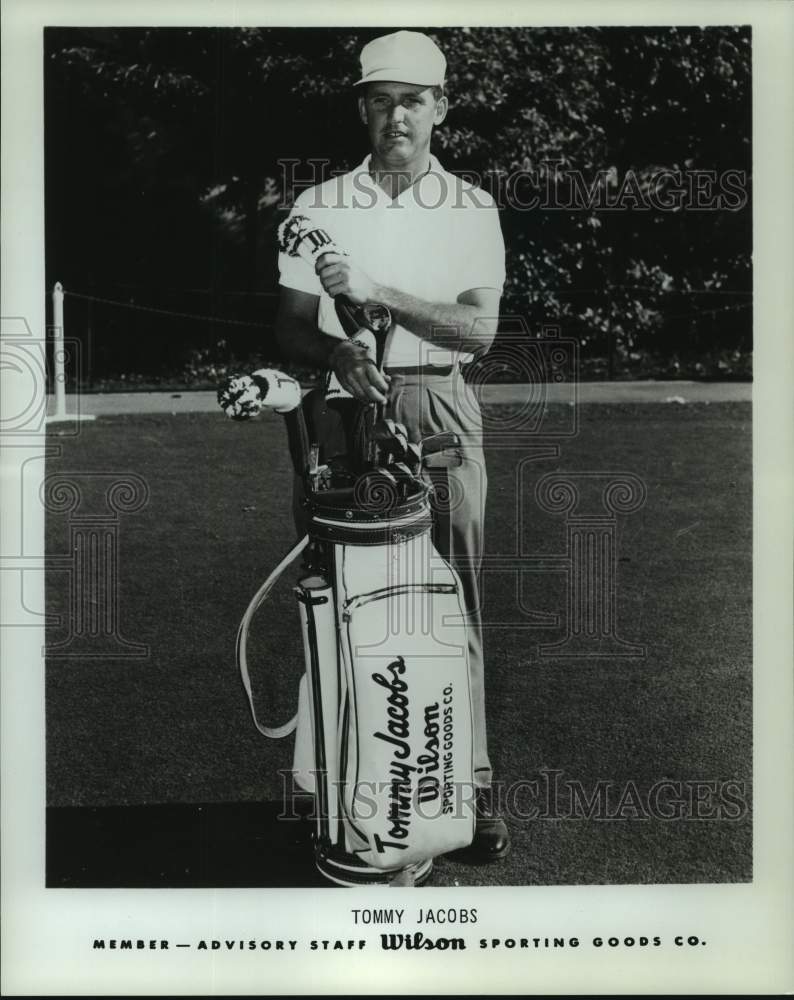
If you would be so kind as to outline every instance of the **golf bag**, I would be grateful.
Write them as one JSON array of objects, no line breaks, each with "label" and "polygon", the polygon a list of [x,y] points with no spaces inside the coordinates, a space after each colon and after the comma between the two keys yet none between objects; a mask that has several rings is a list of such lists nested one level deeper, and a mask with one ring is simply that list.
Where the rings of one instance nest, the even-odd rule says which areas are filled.
[{"label": "golf bag", "polygon": [[[266,370],[232,378],[218,395],[227,414],[238,419],[268,407],[285,414],[292,457],[304,483],[308,531],[269,576],[250,604],[238,631],[237,658],[256,726],[267,737],[280,738],[296,733],[293,767],[297,784],[315,796],[315,861],[324,876],[340,885],[389,884],[396,876],[418,885],[430,874],[433,857],[468,845],[473,838],[472,727],[467,637],[460,579],[433,546],[431,490],[420,474],[422,467],[455,462],[455,435],[439,435],[419,445],[407,445],[400,427],[387,420],[363,421],[368,433],[361,435],[361,405],[348,401],[355,416],[346,422],[361,445],[358,456],[328,458],[310,437],[306,416],[312,400],[301,402],[300,386],[281,372]],[[247,639],[251,620],[280,576],[300,554],[305,572],[295,588],[306,668],[299,683],[297,716],[281,727],[267,727],[257,720],[248,666]]]},{"label": "golf bag", "polygon": [[[293,769],[297,783],[315,796],[315,860],[323,875],[342,886],[420,882],[428,877],[434,856],[469,845],[474,835],[472,724],[467,635],[461,583],[456,573],[433,547],[431,489],[421,474],[424,468],[460,462],[455,434],[441,434],[422,442],[409,442],[405,427],[385,419],[379,405],[357,403],[330,372],[326,386],[303,400],[299,384],[278,371],[261,370],[250,376],[233,376],[217,394],[228,416],[240,420],[268,408],[285,414],[292,465],[303,487],[306,534],[276,568],[249,605],[238,632],[237,657],[255,724],[264,735],[278,739],[296,731]],[[298,712],[288,724],[272,729],[257,721],[247,662],[247,638],[251,620],[282,572],[302,552],[305,573],[295,588],[306,667],[299,685]],[[393,325],[389,309],[376,303],[357,306],[341,294],[333,300],[343,332],[366,350],[372,364],[381,366],[385,340]],[[325,252],[344,253],[327,232],[303,214],[294,213],[278,229],[279,250],[314,267]],[[336,445],[319,427],[336,423]],[[321,403],[322,421],[315,420],[314,404]]]}]

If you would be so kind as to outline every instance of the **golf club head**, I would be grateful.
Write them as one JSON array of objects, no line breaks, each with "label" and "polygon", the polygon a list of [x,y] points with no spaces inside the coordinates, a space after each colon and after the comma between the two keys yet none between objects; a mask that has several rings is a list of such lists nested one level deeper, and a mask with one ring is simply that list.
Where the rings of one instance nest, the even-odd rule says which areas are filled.
[{"label": "golf club head", "polygon": [[366,327],[374,333],[379,334],[384,334],[389,332],[392,324],[392,318],[391,313],[388,307],[379,303],[365,303],[360,308],[360,315]]},{"label": "golf club head", "polygon": [[414,482],[416,478],[413,472],[408,465],[402,462],[395,462],[389,467],[389,471],[394,475],[397,481],[406,485]]},{"label": "golf club head", "polygon": [[397,477],[385,468],[378,468],[364,473],[356,480],[354,488],[354,499],[359,508],[375,514],[385,514],[395,506],[400,498],[401,490]]},{"label": "golf club head", "polygon": [[436,468],[454,468],[462,465],[461,442],[459,436],[453,432],[442,432],[423,439],[421,443],[421,460],[424,467],[429,469]]},{"label": "golf club head", "polygon": [[422,456],[421,446],[412,442],[408,442],[405,459],[408,464],[414,471],[418,470],[421,464]]},{"label": "golf club head", "polygon": [[372,430],[371,435],[373,440],[385,442],[391,440],[397,432],[397,426],[393,420],[387,419],[381,419],[376,422]]},{"label": "golf club head", "polygon": [[390,441],[386,443],[386,447],[390,450],[396,461],[400,461],[407,455],[408,449],[408,442],[406,437],[401,434],[396,434]]}]

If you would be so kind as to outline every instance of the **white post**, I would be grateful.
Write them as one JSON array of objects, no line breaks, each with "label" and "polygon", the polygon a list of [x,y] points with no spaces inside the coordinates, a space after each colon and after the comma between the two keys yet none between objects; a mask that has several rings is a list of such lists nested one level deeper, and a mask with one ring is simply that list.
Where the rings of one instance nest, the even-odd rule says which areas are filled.
[{"label": "white post", "polygon": [[72,415],[67,414],[66,407],[66,378],[65,361],[66,357],[64,333],[64,312],[63,307],[64,295],[63,286],[59,281],[55,283],[52,294],[53,316],[53,347],[55,412],[46,418],[47,423],[71,420],[94,420],[94,416],[78,412]]},{"label": "white post", "polygon": [[57,281],[52,292],[54,338],[53,345],[55,408],[54,419],[66,419],[66,384],[65,361],[63,308],[63,285]]}]

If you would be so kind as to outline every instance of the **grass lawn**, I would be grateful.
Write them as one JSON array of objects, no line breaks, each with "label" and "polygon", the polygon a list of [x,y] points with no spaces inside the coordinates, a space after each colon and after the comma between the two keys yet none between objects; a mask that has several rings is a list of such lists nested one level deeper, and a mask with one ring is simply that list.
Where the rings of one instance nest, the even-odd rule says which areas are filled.
[{"label": "grass lawn", "polygon": [[[535,481],[550,472],[634,473],[648,493],[641,510],[617,518],[617,621],[620,638],[646,646],[645,659],[547,659],[537,649],[562,637],[561,628],[533,626],[532,612],[564,613],[566,589],[562,573],[485,569],[484,602],[489,738],[496,779],[512,790],[514,850],[504,863],[481,870],[441,858],[432,884],[556,884],[744,881],[751,873],[751,700],[752,486],[750,404],[581,405],[579,434],[561,444],[561,455],[526,463],[527,447],[488,447],[487,556],[565,554],[565,518],[544,512],[534,502]],[[106,417],[82,426],[74,438],[50,432],[61,451],[47,469],[81,481],[87,510],[102,511],[99,473],[135,473],[147,482],[151,497],[142,511],[120,515],[118,530],[119,622],[122,636],[150,648],[145,659],[51,658],[47,678],[48,805],[52,808],[273,802],[282,795],[278,770],[290,767],[293,741],[267,742],[254,729],[233,660],[236,628],[253,592],[293,541],[286,434],[279,416],[236,425],[219,413]],[[257,687],[264,717],[275,724],[292,715],[303,659],[289,572],[253,630]],[[679,819],[642,814],[651,789],[668,778],[688,801]],[[607,795],[611,816],[623,795],[622,818],[571,816],[572,788]],[[68,577],[55,569],[48,574],[48,610],[68,618]],[[69,552],[68,517],[50,513],[46,543],[50,556]],[[558,789],[552,803],[543,791],[556,773]],[[67,635],[63,626],[47,635],[51,644]],[[526,817],[533,802],[542,815]]]}]

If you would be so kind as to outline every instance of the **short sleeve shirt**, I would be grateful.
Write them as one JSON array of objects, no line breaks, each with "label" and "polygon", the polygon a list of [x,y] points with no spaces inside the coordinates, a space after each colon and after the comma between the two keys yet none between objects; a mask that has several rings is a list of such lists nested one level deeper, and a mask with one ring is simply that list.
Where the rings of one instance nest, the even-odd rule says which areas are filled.
[{"label": "short sleeve shirt", "polygon": [[[496,204],[485,191],[444,170],[436,158],[431,155],[429,171],[396,198],[390,198],[369,174],[369,156],[359,167],[300,193],[293,210],[308,216],[360,265],[373,280],[423,300],[454,303],[462,292],[479,287],[502,290],[505,278],[505,251]],[[320,297],[317,326],[327,334],[344,337],[331,297],[326,294],[308,261],[279,252],[280,284]],[[388,339],[383,363],[390,367],[413,367],[421,365],[445,365],[456,358],[467,361],[472,355],[453,355],[397,325]]]}]

